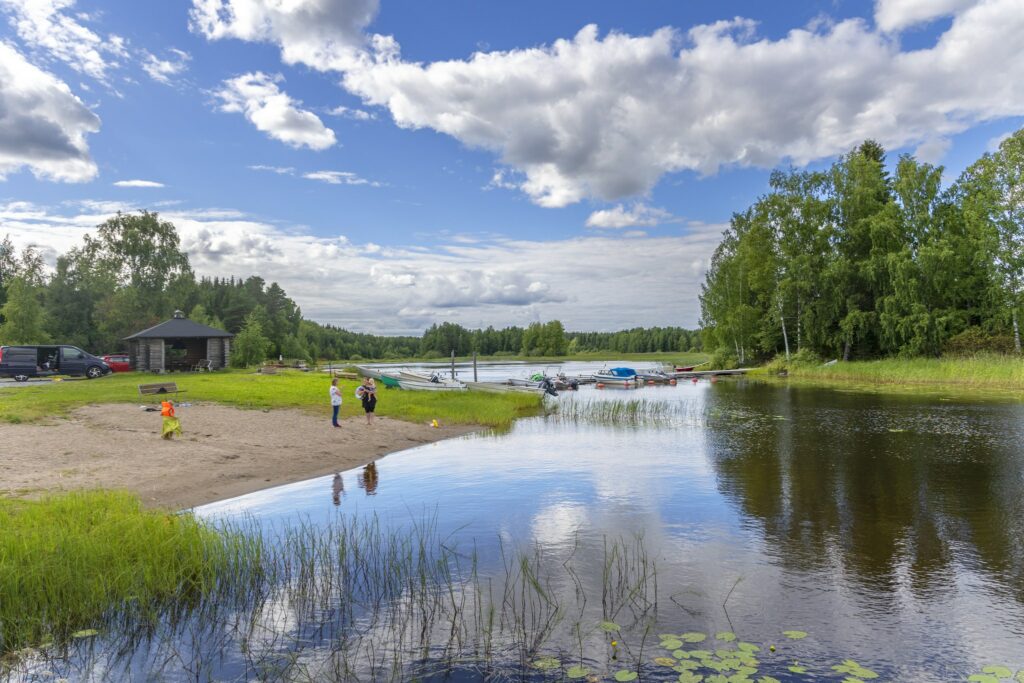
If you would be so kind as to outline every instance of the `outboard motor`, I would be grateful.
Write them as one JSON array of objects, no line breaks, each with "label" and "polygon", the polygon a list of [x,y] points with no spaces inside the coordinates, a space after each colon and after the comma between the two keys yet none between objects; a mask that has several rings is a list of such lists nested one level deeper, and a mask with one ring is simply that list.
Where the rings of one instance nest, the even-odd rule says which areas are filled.
[{"label": "outboard motor", "polygon": [[550,378],[544,377],[540,382],[540,387],[544,389],[545,393],[554,396],[558,396],[556,389]]}]

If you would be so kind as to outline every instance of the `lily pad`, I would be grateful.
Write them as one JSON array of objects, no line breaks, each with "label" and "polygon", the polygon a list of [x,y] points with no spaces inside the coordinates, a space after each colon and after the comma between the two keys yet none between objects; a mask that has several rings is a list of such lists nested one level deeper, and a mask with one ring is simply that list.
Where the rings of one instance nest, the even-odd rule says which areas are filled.
[{"label": "lily pad", "polygon": [[738,650],[748,653],[755,653],[760,651],[762,649],[760,647],[754,644],[746,642],[741,642],[737,644]]},{"label": "lily pad", "polygon": [[758,683],[782,683],[777,679],[770,676],[764,676],[758,679]]},{"label": "lily pad", "polygon": [[1014,680],[1018,682],[1019,683],[1024,683],[1024,669],[1022,669],[1018,671],[1014,677]]},{"label": "lily pad", "polygon": [[692,671],[700,668],[701,664],[692,660],[682,660],[677,662],[673,668],[677,672],[681,673],[685,671]]},{"label": "lily pad", "polygon": [[873,671],[862,666],[853,660],[847,659],[840,665],[833,666],[832,669],[838,672],[847,674],[855,679],[859,679],[864,680],[877,678],[878,674]]},{"label": "lily pad", "polygon": [[999,683],[999,678],[993,675],[992,674],[981,674],[973,674],[969,676],[967,680],[976,683]]},{"label": "lily pad", "polygon": [[613,675],[615,680],[620,682],[624,682],[636,680],[638,676],[637,672],[633,671],[620,670]]},{"label": "lily pad", "polygon": [[576,665],[569,668],[566,672],[566,677],[570,679],[577,679],[584,678],[590,673],[589,670],[584,667]]},{"label": "lily pad", "polygon": [[699,643],[705,641],[707,637],[706,634],[698,632],[688,632],[680,635],[681,640],[687,643]]},{"label": "lily pad", "polygon": [[99,631],[96,629],[84,629],[72,633],[72,638],[78,639],[85,638],[89,638],[98,635]]},{"label": "lily pad", "polygon": [[547,656],[536,659],[532,662],[532,666],[536,669],[541,670],[549,670],[556,669],[561,667],[561,662],[557,658]]},{"label": "lily pad", "polygon": [[678,649],[672,652],[672,656],[678,659],[688,659],[692,654],[690,651],[682,650],[683,649]]},{"label": "lily pad", "polygon": [[736,640],[736,635],[732,632],[720,632],[716,634],[715,638],[722,641],[729,642]]},{"label": "lily pad", "polygon": [[783,635],[790,639],[794,640],[798,640],[806,638],[809,634],[807,632],[796,630],[790,630],[786,631],[783,631]]},{"label": "lily pad", "polygon": [[675,650],[679,649],[683,646],[683,642],[677,639],[671,639],[660,642],[660,647],[667,650]]},{"label": "lily pad", "polygon": [[615,632],[619,632],[622,628],[617,624],[610,621],[602,621],[600,624],[600,628],[606,632],[612,633]]},{"label": "lily pad", "polygon": [[687,672],[682,672],[678,678],[678,683],[701,683],[703,680],[703,676],[699,674],[696,674],[690,671],[685,671]]},{"label": "lily pad", "polygon": [[982,670],[985,673],[991,674],[1001,679],[1009,679],[1014,674],[1008,667],[997,665],[984,666]]},{"label": "lily pad", "polygon": [[801,665],[795,664],[788,667],[787,669],[793,673],[802,674],[807,673],[807,669]]},{"label": "lily pad", "polygon": [[660,666],[672,667],[676,665],[676,660],[670,657],[657,657],[653,659],[654,663]]}]

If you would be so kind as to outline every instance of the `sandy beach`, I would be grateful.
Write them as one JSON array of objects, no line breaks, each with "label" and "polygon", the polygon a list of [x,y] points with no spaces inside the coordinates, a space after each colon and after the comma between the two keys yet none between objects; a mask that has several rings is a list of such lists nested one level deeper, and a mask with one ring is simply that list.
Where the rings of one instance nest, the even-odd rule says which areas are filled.
[{"label": "sandy beach", "polygon": [[138,494],[147,506],[180,509],[227,498],[262,489],[361,466],[389,453],[471,432],[477,428],[464,425],[435,427],[378,417],[374,426],[368,426],[362,417],[344,419],[342,428],[331,428],[328,415],[318,417],[296,410],[245,410],[214,404],[196,404],[178,409],[185,436],[168,442],[159,438],[160,413],[142,411],[138,405],[109,404],[83,407],[62,418],[35,424],[0,424],[0,495],[31,496],[41,493],[90,488],[125,488]]}]

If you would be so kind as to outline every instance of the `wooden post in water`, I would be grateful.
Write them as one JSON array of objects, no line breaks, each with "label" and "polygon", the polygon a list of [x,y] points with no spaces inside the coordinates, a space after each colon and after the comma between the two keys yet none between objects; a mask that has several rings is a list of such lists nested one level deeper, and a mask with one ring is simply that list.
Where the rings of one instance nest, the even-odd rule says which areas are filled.
[{"label": "wooden post in water", "polygon": [[474,382],[478,382],[477,373],[477,353],[478,352],[474,351],[473,356],[473,378]]},{"label": "wooden post in water", "polygon": [[451,376],[453,380],[456,378],[455,367],[455,351],[454,348],[451,352]]}]

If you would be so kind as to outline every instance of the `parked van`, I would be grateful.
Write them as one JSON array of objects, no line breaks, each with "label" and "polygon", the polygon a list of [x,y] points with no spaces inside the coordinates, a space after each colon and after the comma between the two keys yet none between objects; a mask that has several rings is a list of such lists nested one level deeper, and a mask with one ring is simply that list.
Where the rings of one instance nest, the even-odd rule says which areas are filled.
[{"label": "parked van", "polygon": [[111,372],[111,368],[101,359],[73,346],[67,345],[35,345],[31,346],[0,346],[0,376],[12,377],[21,383],[32,377],[43,377],[57,375],[84,376],[90,379],[95,379]]}]

